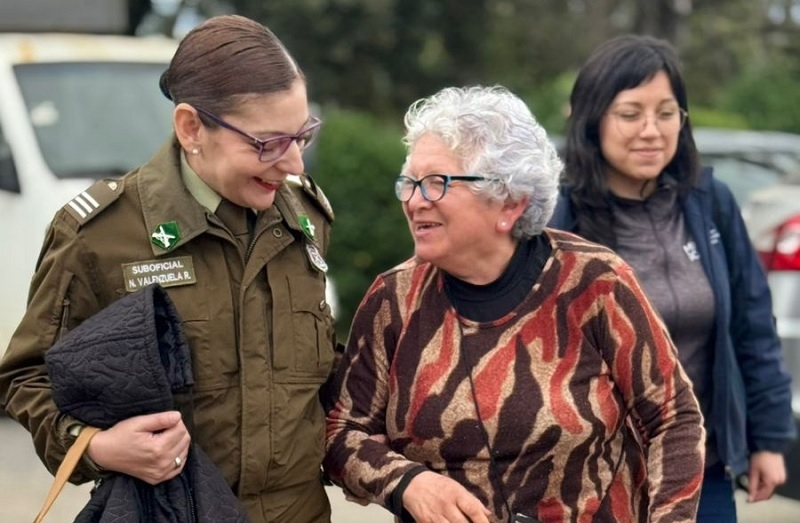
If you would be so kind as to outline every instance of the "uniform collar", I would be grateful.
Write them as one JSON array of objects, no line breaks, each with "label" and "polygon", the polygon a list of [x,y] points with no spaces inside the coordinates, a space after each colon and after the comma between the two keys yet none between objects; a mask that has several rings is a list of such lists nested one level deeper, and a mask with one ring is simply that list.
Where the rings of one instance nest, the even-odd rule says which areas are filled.
[{"label": "uniform collar", "polygon": [[[181,237],[168,250],[151,243],[154,255],[159,256],[167,254],[201,234],[209,229],[207,215],[220,204],[221,198],[196,175],[187,164],[184,169],[181,148],[174,135],[139,171],[138,186],[145,225],[149,233],[156,232],[162,224],[176,222]],[[299,199],[297,191],[302,192],[302,187],[296,184],[296,190],[291,189],[293,181],[288,179],[277,192],[273,208],[262,213],[267,221],[281,220],[300,237],[304,236],[304,230],[299,220],[299,216],[308,214]]]},{"label": "uniform collar", "polygon": [[174,136],[145,164],[140,169],[137,183],[145,226],[150,234],[157,232],[162,225],[174,223],[179,231],[179,238],[167,249],[151,243],[154,255],[159,256],[169,253],[209,229],[206,216],[209,211],[201,205],[184,182],[181,173],[180,145]]},{"label": "uniform collar", "polygon": [[280,213],[286,226],[294,231],[296,231],[300,237],[304,236],[312,243],[317,244],[318,235],[311,238],[305,235],[305,231],[299,220],[299,216],[304,216],[308,217],[308,213],[300,202],[297,194],[290,188],[294,185],[301,192],[303,187],[294,183],[291,178],[287,178],[276,194],[274,206]]},{"label": "uniform collar", "polygon": [[215,212],[222,200],[222,197],[203,181],[191,167],[187,161],[185,153],[182,148],[179,151],[181,162],[181,177],[188,190],[195,200],[208,209]]}]

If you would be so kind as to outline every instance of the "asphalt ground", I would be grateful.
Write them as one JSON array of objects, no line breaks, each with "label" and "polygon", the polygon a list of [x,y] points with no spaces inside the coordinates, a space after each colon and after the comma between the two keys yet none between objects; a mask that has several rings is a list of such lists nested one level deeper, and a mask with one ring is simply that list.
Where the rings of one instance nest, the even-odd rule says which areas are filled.
[{"label": "asphalt ground", "polygon": [[[5,417],[0,417],[0,523],[30,523],[34,518],[46,496],[53,479],[35,455],[29,434],[16,423]],[[778,495],[765,502],[750,504],[746,503],[743,492],[736,495],[739,514],[739,523],[800,523],[800,502]],[[388,511],[376,505],[365,507],[345,500],[340,489],[331,486],[328,490],[332,505],[333,523],[393,523],[393,517]],[[70,522],[88,500],[90,485],[79,486],[67,485],[46,518],[45,523]]]}]

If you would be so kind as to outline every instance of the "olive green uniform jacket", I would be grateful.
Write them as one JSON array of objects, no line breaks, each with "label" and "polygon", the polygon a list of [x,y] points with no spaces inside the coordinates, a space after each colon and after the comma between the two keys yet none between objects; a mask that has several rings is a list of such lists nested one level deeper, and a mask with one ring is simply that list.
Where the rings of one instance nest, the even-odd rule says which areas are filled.
[{"label": "olive green uniform jacket", "polygon": [[[68,428],[76,421],[58,413],[51,397],[44,355],[60,336],[124,295],[159,279],[177,308],[193,357],[193,439],[211,458],[246,507],[252,522],[321,522],[330,520],[330,507],[320,478],[325,422],[319,394],[334,365],[334,335],[330,309],[325,300],[325,254],[333,215],[326,199],[306,175],[299,178],[302,183],[284,183],[277,193],[274,206],[258,215],[247,255],[217,216],[196,202],[181,179],[178,143],[170,141],[146,165],[117,181],[100,181],[57,213],[49,228],[31,286],[27,311],[0,365],[0,400],[10,415],[32,433],[37,452],[51,472],[55,472],[72,440]],[[85,458],[70,480],[77,483],[99,478],[102,474]],[[168,249],[158,245],[159,238],[170,243]],[[157,233],[172,232],[171,238]]]}]

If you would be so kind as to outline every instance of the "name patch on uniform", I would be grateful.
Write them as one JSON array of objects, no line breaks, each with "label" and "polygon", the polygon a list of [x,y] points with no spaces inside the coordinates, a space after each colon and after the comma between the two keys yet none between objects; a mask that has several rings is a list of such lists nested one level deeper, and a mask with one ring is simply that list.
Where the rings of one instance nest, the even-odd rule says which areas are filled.
[{"label": "name patch on uniform", "polygon": [[191,255],[167,259],[152,260],[122,264],[123,275],[125,280],[125,284],[127,292],[133,292],[154,283],[158,283],[163,287],[168,287],[193,284],[197,283]]}]

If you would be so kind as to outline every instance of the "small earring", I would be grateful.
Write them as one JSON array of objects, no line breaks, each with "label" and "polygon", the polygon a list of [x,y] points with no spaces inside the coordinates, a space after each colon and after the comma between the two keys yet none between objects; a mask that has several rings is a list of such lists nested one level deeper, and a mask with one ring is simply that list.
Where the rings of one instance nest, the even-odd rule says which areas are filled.
[{"label": "small earring", "polygon": [[199,150],[197,148],[193,148],[195,149],[192,149],[191,154],[195,155],[199,154]]},{"label": "small earring", "polygon": [[505,221],[501,221],[500,224],[500,226],[505,228],[507,224]]}]

